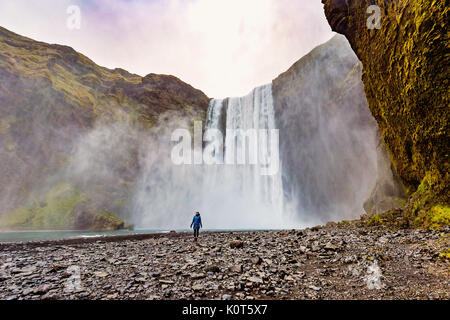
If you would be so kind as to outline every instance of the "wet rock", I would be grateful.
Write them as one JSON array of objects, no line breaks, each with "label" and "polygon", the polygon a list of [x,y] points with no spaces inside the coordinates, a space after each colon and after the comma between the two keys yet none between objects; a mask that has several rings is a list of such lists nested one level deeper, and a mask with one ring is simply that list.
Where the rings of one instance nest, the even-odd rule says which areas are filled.
[{"label": "wet rock", "polygon": [[[438,233],[416,232],[410,229],[401,233],[384,230],[373,232],[369,229],[364,236],[359,233],[360,228],[341,228],[335,226],[314,233],[308,232],[300,240],[295,232],[288,232],[281,238],[277,232],[239,232],[239,240],[249,245],[240,250],[233,249],[228,245],[230,235],[225,233],[204,233],[197,251],[190,251],[194,247],[189,236],[165,240],[112,242],[83,244],[75,248],[69,246],[65,248],[50,246],[27,250],[26,246],[15,251],[0,251],[0,274],[8,274],[7,278],[0,282],[0,299],[6,299],[11,296],[28,299],[222,299],[224,295],[232,295],[232,299],[245,299],[250,296],[256,299],[362,299],[395,299],[399,297],[413,298],[430,296],[445,299],[447,291],[445,273],[448,269],[448,261],[438,257],[446,249],[446,237]],[[376,259],[382,274],[380,278],[382,290],[372,290],[368,293],[365,280],[368,268]],[[64,256],[64,269],[53,270],[53,256]],[[382,245],[378,240],[382,235],[390,240]],[[311,244],[320,248],[316,253],[309,250]],[[78,274],[71,269],[68,265],[78,265]],[[24,268],[37,267],[30,275],[30,271]],[[109,276],[100,277],[98,272],[104,272]],[[339,248],[331,251],[330,243]],[[37,288],[45,285],[49,286],[42,290]],[[114,264],[109,263],[111,259],[116,260]],[[255,264],[256,253],[259,261]],[[209,248],[222,248],[219,251]],[[11,269],[16,271],[9,276]],[[217,256],[212,251],[220,252]]]},{"label": "wet rock", "polygon": [[0,282],[4,281],[9,279],[11,277],[5,272],[1,272],[0,275]]},{"label": "wet rock", "polygon": [[257,283],[262,284],[263,282],[263,280],[259,277],[251,277],[247,280],[254,283]]},{"label": "wet rock", "polygon": [[340,248],[339,247],[335,245],[330,242],[328,242],[324,247],[325,250],[330,251],[336,251]]},{"label": "wet rock", "polygon": [[213,248],[212,251],[213,253],[217,253],[222,251],[222,248],[218,246],[218,247]]},{"label": "wet rock", "polygon": [[48,285],[42,285],[38,287],[33,290],[33,293],[37,294],[42,295],[46,293],[50,290],[50,286]]},{"label": "wet rock", "polygon": [[319,291],[323,288],[315,286],[312,285],[307,288],[314,290],[315,291]]},{"label": "wet rock", "polygon": [[215,273],[220,272],[220,268],[218,266],[214,265],[209,265],[205,267],[205,271],[208,272],[210,272]]},{"label": "wet rock", "polygon": [[234,265],[229,268],[231,272],[242,273],[243,270],[242,265]]},{"label": "wet rock", "polygon": [[191,275],[191,279],[196,280],[205,278],[207,276],[203,273],[197,273],[199,274],[195,274]]},{"label": "wet rock", "polygon": [[173,284],[176,282],[169,280],[165,280],[161,279],[160,278],[159,283],[164,284]]},{"label": "wet rock", "polygon": [[11,274],[18,274],[20,276],[25,276],[30,275],[37,270],[35,266],[31,266],[29,267],[25,267],[21,269],[16,268],[11,270]]},{"label": "wet rock", "polygon": [[107,272],[101,271],[97,271],[93,273],[95,274],[94,275],[97,277],[103,278],[108,276],[109,274]]},{"label": "wet rock", "polygon": [[203,285],[199,284],[195,284],[197,285],[193,285],[192,288],[194,291],[202,291],[203,289]]},{"label": "wet rock", "polygon": [[258,256],[254,257],[251,259],[251,261],[254,265],[255,264],[260,264],[262,261],[260,257]]},{"label": "wet rock", "polygon": [[234,249],[238,248],[242,248],[244,246],[244,242],[242,241],[237,240],[235,241],[230,242],[230,248]]}]

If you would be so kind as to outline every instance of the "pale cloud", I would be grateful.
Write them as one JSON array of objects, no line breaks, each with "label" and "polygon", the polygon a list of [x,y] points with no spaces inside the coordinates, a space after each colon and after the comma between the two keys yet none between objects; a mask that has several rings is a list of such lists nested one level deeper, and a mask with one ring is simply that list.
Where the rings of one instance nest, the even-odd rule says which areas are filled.
[{"label": "pale cloud", "polygon": [[[10,30],[37,40],[68,45],[84,54],[99,64],[111,68],[119,67],[140,75],[151,73],[172,74],[205,92],[208,96],[219,98],[246,94],[254,87],[267,83],[291,66],[294,62],[313,48],[331,38],[333,34],[324,16],[322,5],[319,0],[155,0],[93,0],[0,0],[0,25]],[[80,30],[69,30],[66,26],[68,5],[78,5],[81,10],[82,22]]]}]

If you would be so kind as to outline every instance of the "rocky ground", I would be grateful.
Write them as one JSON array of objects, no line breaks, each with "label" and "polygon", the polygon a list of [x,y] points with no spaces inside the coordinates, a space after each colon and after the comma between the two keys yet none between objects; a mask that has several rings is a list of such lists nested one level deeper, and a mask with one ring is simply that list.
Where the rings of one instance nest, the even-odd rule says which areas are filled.
[{"label": "rocky ground", "polygon": [[202,232],[198,243],[194,243],[190,234],[176,233],[155,236],[146,240],[136,239],[110,242],[102,240],[73,242],[56,242],[0,245],[0,299],[234,299],[449,299],[450,286],[449,235],[450,228],[439,231],[413,230],[391,230],[381,227],[361,227],[349,225],[332,226],[290,231],[220,232]]}]

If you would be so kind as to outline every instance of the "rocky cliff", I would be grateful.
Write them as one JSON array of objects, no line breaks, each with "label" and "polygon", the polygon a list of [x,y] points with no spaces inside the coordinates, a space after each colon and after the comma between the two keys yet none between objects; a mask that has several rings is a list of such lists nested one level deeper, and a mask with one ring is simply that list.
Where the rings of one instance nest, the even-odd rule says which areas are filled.
[{"label": "rocky cliff", "polygon": [[124,222],[115,216],[126,218],[127,198],[134,185],[139,167],[138,157],[139,141],[151,133],[155,126],[164,126],[167,121],[166,115],[181,119],[204,118],[210,99],[200,91],[172,76],[151,74],[142,77],[120,69],[111,70],[97,65],[86,57],[69,47],[38,42],[18,35],[0,27],[0,228],[88,228],[101,229],[122,227]]},{"label": "rocky cliff", "polygon": [[[328,42],[316,48],[273,81],[273,92],[276,116],[280,130],[280,153],[283,166],[283,182],[287,199],[296,205],[296,210],[301,216],[319,217],[322,222],[347,218],[355,218],[364,213],[363,204],[368,197],[375,184],[377,169],[376,141],[377,125],[370,113],[365,96],[361,79],[361,64],[343,35],[337,35]],[[386,200],[387,195],[382,188],[378,194],[381,199]],[[385,176],[386,181],[392,182],[392,176]],[[380,165],[385,165],[380,157]]]},{"label": "rocky cliff", "polygon": [[[346,36],[356,54],[363,64],[363,76],[364,88],[370,109],[379,126],[383,140],[396,173],[406,187],[409,199],[404,208],[404,213],[414,225],[434,226],[450,223],[449,202],[449,164],[448,160],[449,130],[449,79],[448,75],[450,56],[448,52],[449,43],[448,22],[449,4],[447,0],[401,0],[397,1],[379,0],[322,0],[327,18],[333,30]],[[367,13],[367,8],[374,4],[380,7],[380,29],[368,29],[367,22],[371,15]]]}]

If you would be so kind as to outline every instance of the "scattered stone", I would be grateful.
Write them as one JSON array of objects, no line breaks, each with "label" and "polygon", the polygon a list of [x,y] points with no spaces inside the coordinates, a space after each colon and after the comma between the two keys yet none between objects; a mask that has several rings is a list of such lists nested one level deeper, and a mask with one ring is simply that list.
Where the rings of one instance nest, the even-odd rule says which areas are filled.
[{"label": "scattered stone", "polygon": [[46,293],[50,290],[50,286],[45,284],[46,285],[42,285],[38,287],[33,290],[33,293],[37,294],[42,295]]},{"label": "scattered stone", "polygon": [[7,280],[11,277],[7,276],[9,275],[7,274],[3,272],[4,273],[0,273],[0,282]]},{"label": "scattered stone", "polygon": [[257,256],[253,258],[252,257],[251,262],[254,264],[260,264],[262,261],[260,257],[259,256]]},{"label": "scattered stone", "polygon": [[338,250],[338,246],[335,245],[330,242],[329,242],[325,245],[324,249],[330,251],[334,251]]},{"label": "scattered stone", "polygon": [[[448,273],[450,261],[442,257],[449,244],[448,236],[450,229],[444,229],[438,232],[410,230],[392,231],[388,229],[333,225],[313,231],[309,230],[284,232],[282,237],[278,231],[226,233],[203,233],[201,240],[198,244],[193,243],[190,234],[177,234],[172,238],[81,243],[74,245],[54,245],[0,244],[0,300],[9,299],[189,299],[372,299],[448,299]],[[240,243],[235,249],[231,244],[230,238]],[[373,266],[378,262],[379,272]]]},{"label": "scattered stone", "polygon": [[109,274],[107,272],[101,271],[97,271],[93,273],[95,274],[94,275],[97,277],[103,278],[108,276]]},{"label": "scattered stone", "polygon": [[261,278],[257,277],[250,277],[248,280],[251,282],[256,283],[258,283],[262,284],[263,282],[263,280]]},{"label": "scattered stone", "polygon": [[25,276],[30,275],[37,270],[35,266],[30,266],[32,267],[27,267],[20,269],[15,269],[11,270],[11,274],[18,274],[20,276]]},{"label": "scattered stone", "polygon": [[169,280],[165,280],[161,279],[160,278],[159,283],[164,284],[173,284],[176,282]]},{"label": "scattered stone", "polygon": [[230,267],[230,270],[231,272],[242,273],[243,269],[242,270],[242,265],[234,265]]},{"label": "scattered stone", "polygon": [[196,280],[205,278],[207,276],[203,273],[197,273],[199,274],[195,274],[191,275],[191,279]]},{"label": "scattered stone", "polygon": [[309,285],[309,289],[311,289],[315,291],[320,291],[321,289],[321,287],[319,287],[311,285],[310,287]]},{"label": "scattered stone", "polygon": [[192,285],[192,289],[195,291],[199,291],[203,290],[203,286],[201,284],[197,284],[193,286]]},{"label": "scattered stone", "polygon": [[214,265],[210,265],[206,267],[205,266],[205,271],[208,272],[210,272],[215,273],[220,272],[220,268],[218,266]]},{"label": "scattered stone", "polygon": [[234,241],[230,242],[230,248],[234,249],[237,248],[242,248],[244,246],[244,242],[242,241],[236,240],[238,241]]},{"label": "scattered stone", "polygon": [[306,253],[308,249],[306,246],[300,245],[299,248],[300,253]]}]

